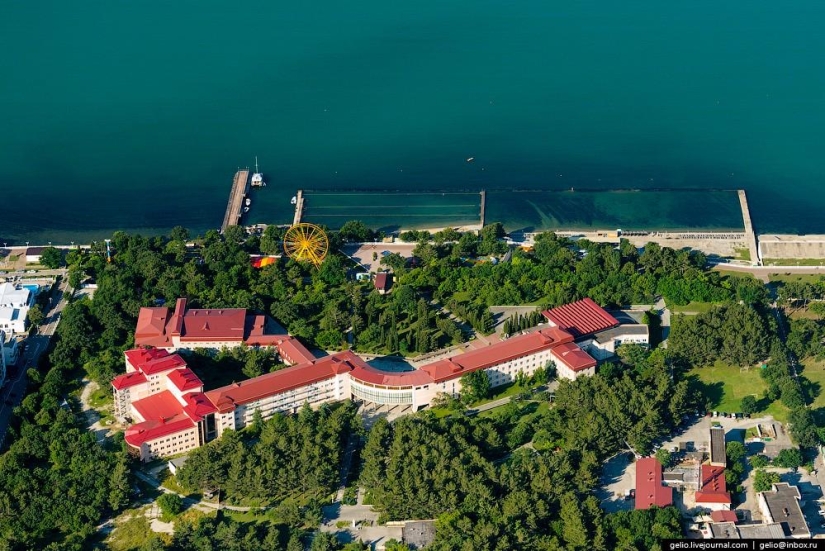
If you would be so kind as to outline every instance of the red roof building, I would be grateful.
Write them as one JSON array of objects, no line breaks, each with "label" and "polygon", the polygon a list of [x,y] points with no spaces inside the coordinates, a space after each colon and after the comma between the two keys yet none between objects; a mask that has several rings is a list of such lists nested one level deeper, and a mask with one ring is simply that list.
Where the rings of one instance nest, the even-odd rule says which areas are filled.
[{"label": "red roof building", "polygon": [[172,354],[167,351],[162,349],[141,347],[129,350],[125,352],[127,372],[132,370],[139,371],[148,376],[186,367],[186,362],[178,354]]},{"label": "red roof building", "polygon": [[152,457],[151,452],[144,454],[142,449],[143,445],[162,438],[166,436],[180,436],[180,432],[189,431],[196,428],[196,424],[186,415],[182,413],[174,417],[166,419],[156,419],[133,425],[125,431],[125,439],[128,444],[133,447],[141,450],[141,459],[145,460]]},{"label": "red roof building", "polygon": [[542,312],[552,325],[570,333],[576,338],[601,331],[618,326],[619,322],[591,299],[587,298]]},{"label": "red roof building", "polygon": [[351,351],[345,351],[337,354],[316,360],[310,363],[300,364],[206,392],[207,397],[221,414],[231,411],[237,406],[289,391],[332,378],[336,375],[350,372],[357,363],[364,362]]},{"label": "red roof building", "polygon": [[701,465],[701,489],[695,493],[695,501],[697,505],[703,506],[712,509],[730,509],[731,503],[731,498],[730,493],[726,490],[725,469],[722,467],[707,465]]},{"label": "red roof building", "polygon": [[532,355],[544,350],[548,350],[565,343],[572,343],[573,337],[568,333],[557,328],[548,328],[514,337],[487,347],[474,350],[423,366],[420,370],[427,371],[435,382],[440,382],[460,377],[469,372],[488,368],[523,357]]},{"label": "red roof building", "polygon": [[196,390],[201,391],[203,390],[203,384],[196,374],[187,367],[187,368],[175,370],[167,375],[169,382],[182,393],[194,391]]},{"label": "red roof building", "polygon": [[126,373],[115,377],[112,381],[112,386],[117,390],[123,390],[138,385],[147,383],[146,377],[140,372],[133,371],[133,372]]},{"label": "red roof building", "polygon": [[664,507],[672,505],[673,501],[673,489],[662,484],[662,466],[656,458],[650,457],[639,459],[636,463],[636,486],[635,509],[639,510],[648,509],[653,506]]},{"label": "red roof building", "polygon": [[183,413],[182,405],[174,395],[169,391],[163,391],[149,396],[140,400],[132,402],[132,408],[139,416],[142,421],[165,419],[169,419],[174,417]]},{"label": "red roof building", "polygon": [[595,367],[598,362],[574,343],[570,342],[564,342],[552,348],[553,356],[556,358],[568,368],[574,372],[578,372]]}]

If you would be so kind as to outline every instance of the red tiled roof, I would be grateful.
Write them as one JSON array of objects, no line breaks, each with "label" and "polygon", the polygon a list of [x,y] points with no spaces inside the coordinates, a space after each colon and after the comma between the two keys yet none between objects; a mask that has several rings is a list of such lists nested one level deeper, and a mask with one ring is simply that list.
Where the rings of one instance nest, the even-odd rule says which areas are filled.
[{"label": "red tiled roof", "polygon": [[164,307],[140,308],[135,334],[135,346],[147,346],[168,347],[171,342],[165,331],[169,309]]},{"label": "red tiled roof", "polygon": [[731,503],[730,493],[726,491],[726,483],[724,471],[724,467],[705,465],[701,465],[701,481],[702,485],[701,490],[697,491],[695,495],[695,501],[698,503]]},{"label": "red tiled roof", "polygon": [[180,355],[176,354],[172,354],[165,350],[154,348],[136,348],[125,352],[126,358],[133,367],[147,375],[157,374],[162,372],[186,367],[186,363]]},{"label": "red tiled roof", "polygon": [[127,429],[125,433],[125,439],[128,444],[134,447],[138,448],[144,443],[172,434],[193,428],[196,424],[186,415],[182,413],[170,419],[150,420],[136,424]]},{"label": "red tiled roof", "polygon": [[577,337],[593,333],[617,326],[619,322],[591,299],[587,298],[581,300],[541,312],[553,324]]},{"label": "red tiled roof", "polygon": [[183,406],[170,391],[163,391],[133,402],[132,406],[144,421],[172,418],[183,413]]},{"label": "red tiled roof", "polygon": [[181,298],[176,301],[175,310],[170,314],[169,308],[141,308],[139,315],[135,336],[136,346],[154,346],[162,348],[172,348],[172,336],[178,336],[182,343],[191,342],[237,342],[246,341],[249,345],[271,346],[275,337],[286,337],[286,335],[264,335],[265,315],[247,315],[246,310],[237,308],[221,309],[187,309],[187,299]]},{"label": "red tiled roof", "polygon": [[277,348],[282,358],[294,364],[300,363],[311,362],[317,358],[298,340],[292,337],[288,337],[283,339],[278,343]]},{"label": "red tiled roof", "polygon": [[234,406],[254,401],[263,397],[274,395],[334,377],[334,375],[351,371],[358,362],[363,362],[351,350],[319,359],[311,363],[300,364],[251,379],[206,392],[206,395],[221,413],[233,410]]},{"label": "red tiled roof", "polygon": [[730,510],[713,510],[710,516],[713,521],[718,523],[725,522],[732,522],[734,523],[739,522],[735,512]]},{"label": "red tiled roof", "polygon": [[116,377],[112,380],[112,386],[117,390],[122,390],[142,383],[146,383],[147,381],[146,377],[140,372],[128,372],[130,373],[123,374]]},{"label": "red tiled roof", "polygon": [[242,341],[244,336],[246,309],[194,309],[186,311],[182,318],[181,341]]},{"label": "red tiled roof", "polygon": [[430,374],[425,371],[419,369],[403,372],[387,372],[379,370],[361,361],[361,365],[356,365],[355,369],[350,373],[350,377],[358,381],[372,384],[397,387],[420,386],[432,383],[434,382]]},{"label": "red tiled roof", "polygon": [[643,509],[647,509],[652,506],[665,507],[671,505],[673,501],[673,489],[662,485],[662,466],[657,459],[650,457],[639,459],[636,463],[636,486],[635,509],[639,510]]},{"label": "red tiled roof", "polygon": [[534,354],[543,350],[556,347],[561,344],[572,342],[573,338],[570,334],[557,328],[547,328],[542,330],[510,338],[500,343],[483,348],[470,351],[463,354],[440,360],[422,367],[421,370],[428,372],[435,382],[440,382],[459,377],[469,372],[490,367],[521,357]]},{"label": "red tiled roof", "polygon": [[381,290],[387,290],[392,282],[392,274],[387,272],[378,272],[375,277],[374,281],[374,285],[376,289]]},{"label": "red tiled roof", "polygon": [[217,410],[204,393],[197,392],[193,392],[184,395],[183,398],[186,403],[183,407],[183,410],[193,421],[198,422],[208,414],[213,413]]},{"label": "red tiled roof", "polygon": [[178,369],[173,371],[167,375],[168,380],[179,390],[182,392],[190,391],[196,388],[202,388],[203,384],[196,374],[188,368]]},{"label": "red tiled roof", "polygon": [[560,361],[572,370],[576,372],[596,366],[597,361],[575,344],[571,342],[566,342],[552,348],[552,354]]}]

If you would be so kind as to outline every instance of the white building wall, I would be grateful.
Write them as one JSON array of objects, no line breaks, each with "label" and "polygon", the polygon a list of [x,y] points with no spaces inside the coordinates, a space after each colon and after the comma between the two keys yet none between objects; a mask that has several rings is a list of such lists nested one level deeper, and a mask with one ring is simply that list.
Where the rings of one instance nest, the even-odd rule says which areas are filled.
[{"label": "white building wall", "polygon": [[140,459],[143,461],[148,461],[155,458],[169,456],[188,451],[200,446],[197,426],[175,433],[153,440],[144,443],[140,449]]}]

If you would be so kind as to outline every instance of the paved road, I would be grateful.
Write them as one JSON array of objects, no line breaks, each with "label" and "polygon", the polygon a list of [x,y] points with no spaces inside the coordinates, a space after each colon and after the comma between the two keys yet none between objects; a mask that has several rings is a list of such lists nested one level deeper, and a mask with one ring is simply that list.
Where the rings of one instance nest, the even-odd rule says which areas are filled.
[{"label": "paved road", "polygon": [[47,350],[50,338],[54,333],[59,323],[62,311],[67,303],[66,298],[67,283],[64,277],[57,289],[53,290],[51,299],[44,313],[46,318],[36,334],[30,336],[25,339],[26,348],[18,363],[15,376],[6,386],[0,394],[1,403],[0,404],[0,447],[4,444],[7,431],[11,418],[13,408],[20,404],[25,395],[27,386],[27,370],[29,366],[37,367],[41,353]]}]

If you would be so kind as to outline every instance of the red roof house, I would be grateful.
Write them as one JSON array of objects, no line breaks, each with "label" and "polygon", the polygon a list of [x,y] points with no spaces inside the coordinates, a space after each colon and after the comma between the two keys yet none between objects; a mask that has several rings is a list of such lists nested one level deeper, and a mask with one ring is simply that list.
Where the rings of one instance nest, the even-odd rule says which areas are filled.
[{"label": "red roof house", "polygon": [[673,504],[673,489],[662,484],[662,466],[656,458],[650,457],[639,459],[636,463],[636,486],[635,509],[640,510],[652,507],[650,506],[665,507]]},{"label": "red roof house", "polygon": [[375,277],[374,281],[374,285],[381,295],[387,293],[392,285],[393,278],[392,273],[386,272],[378,272]]},{"label": "red roof house", "polygon": [[619,322],[591,299],[587,298],[542,312],[552,325],[570,333],[576,338],[608,329],[618,326]]}]

